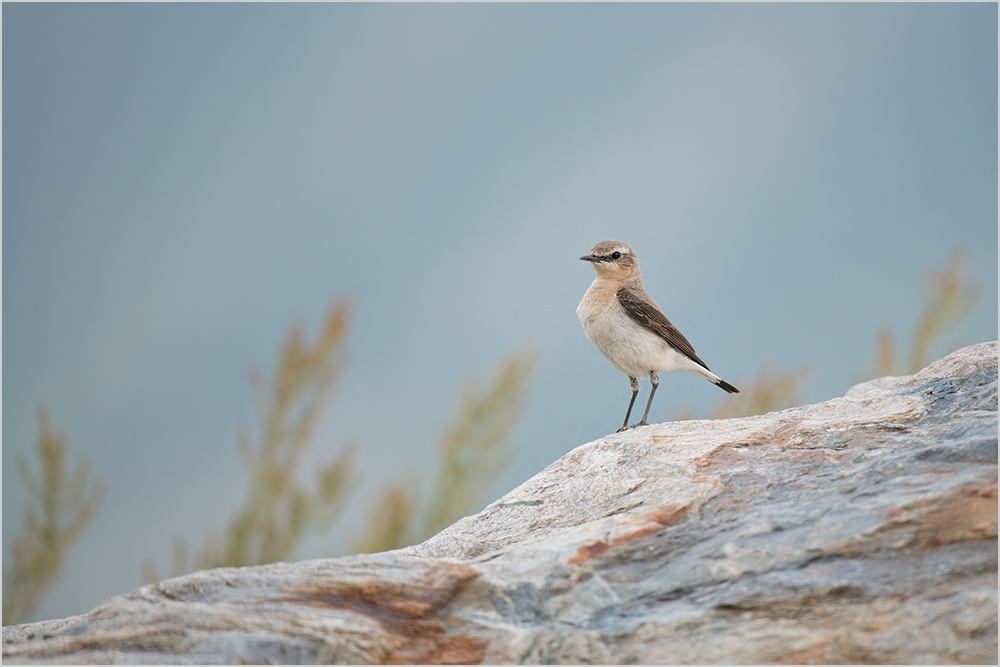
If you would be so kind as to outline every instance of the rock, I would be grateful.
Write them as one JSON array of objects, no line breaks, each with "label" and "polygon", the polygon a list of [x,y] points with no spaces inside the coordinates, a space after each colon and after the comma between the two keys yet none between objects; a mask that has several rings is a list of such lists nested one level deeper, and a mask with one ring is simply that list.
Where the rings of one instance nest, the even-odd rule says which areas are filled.
[{"label": "rock", "polygon": [[461,663],[562,662],[575,663],[997,663],[997,346],[996,342],[961,349],[913,376],[875,380],[852,388],[843,398],[755,417],[660,424],[617,434],[580,446],[475,516],[467,517],[420,545],[381,554],[204,571],[143,587],[76,617],[4,628],[4,662],[252,663]]}]

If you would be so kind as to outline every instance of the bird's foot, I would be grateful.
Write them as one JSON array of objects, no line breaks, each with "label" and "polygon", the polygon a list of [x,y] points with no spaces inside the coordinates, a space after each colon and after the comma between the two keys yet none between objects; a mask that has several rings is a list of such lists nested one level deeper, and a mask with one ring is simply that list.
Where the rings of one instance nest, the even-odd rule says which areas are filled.
[{"label": "bird's foot", "polygon": [[619,433],[628,430],[643,426],[649,425],[647,421],[643,420],[634,424],[621,427],[617,432]]}]

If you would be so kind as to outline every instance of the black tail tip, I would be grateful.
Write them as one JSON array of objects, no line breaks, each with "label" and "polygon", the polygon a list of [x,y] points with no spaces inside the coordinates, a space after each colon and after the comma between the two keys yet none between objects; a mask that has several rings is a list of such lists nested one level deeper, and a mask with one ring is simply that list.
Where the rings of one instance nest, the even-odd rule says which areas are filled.
[{"label": "black tail tip", "polygon": [[720,379],[716,385],[723,389],[729,393],[739,393],[738,389],[732,385]]}]

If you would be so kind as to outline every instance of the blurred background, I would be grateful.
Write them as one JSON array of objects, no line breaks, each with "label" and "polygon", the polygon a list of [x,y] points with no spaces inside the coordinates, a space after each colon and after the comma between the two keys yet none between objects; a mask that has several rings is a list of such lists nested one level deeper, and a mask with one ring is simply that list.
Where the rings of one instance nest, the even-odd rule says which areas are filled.
[{"label": "blurred background", "polygon": [[[891,342],[902,358],[918,337],[930,270],[944,271],[964,251],[967,309],[935,343],[930,357],[997,337],[997,4],[200,5],[172,4],[4,4],[3,9],[3,533],[5,580],[31,491],[18,459],[40,476],[38,442],[66,442],[64,487],[82,504],[76,533],[33,619],[80,614],[185,560],[211,564],[206,535],[222,535],[254,487],[245,459],[268,449],[249,369],[258,368],[263,403],[290,347],[314,349],[328,373],[306,389],[311,435],[294,472],[306,490],[330,488],[322,518],[279,558],[341,556],[369,545],[373,525],[450,483],[439,461],[479,403],[503,402],[496,438],[508,448],[487,461],[477,510],[579,445],[618,428],[630,395],[627,378],[609,366],[585,336],[574,311],[595,273],[580,258],[600,239],[621,239],[637,250],[647,289],[717,374],[744,389],[767,367],[795,375],[799,403],[830,399],[876,374]],[[691,373],[664,375],[649,421],[710,416],[726,394]]]}]

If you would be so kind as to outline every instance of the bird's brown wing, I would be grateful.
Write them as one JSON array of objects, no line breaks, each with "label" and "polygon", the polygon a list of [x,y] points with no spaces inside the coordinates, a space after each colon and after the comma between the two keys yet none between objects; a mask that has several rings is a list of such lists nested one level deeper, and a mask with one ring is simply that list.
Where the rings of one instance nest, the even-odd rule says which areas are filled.
[{"label": "bird's brown wing", "polygon": [[698,357],[692,345],[681,333],[662,313],[657,306],[646,299],[636,290],[626,287],[622,287],[617,290],[616,296],[619,302],[632,319],[642,326],[663,339],[675,349],[708,370],[708,366]]}]

